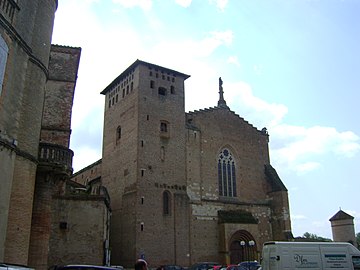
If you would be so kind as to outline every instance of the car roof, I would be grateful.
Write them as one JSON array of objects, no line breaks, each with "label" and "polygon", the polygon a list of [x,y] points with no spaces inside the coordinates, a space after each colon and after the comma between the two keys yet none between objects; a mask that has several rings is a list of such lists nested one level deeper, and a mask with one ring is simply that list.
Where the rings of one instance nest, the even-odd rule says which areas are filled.
[{"label": "car roof", "polygon": [[107,270],[105,269],[115,270],[119,270],[119,267],[104,266],[94,265],[72,264],[68,264],[70,265],[66,265],[56,266],[53,268],[58,269],[69,269],[73,268],[80,269],[78,268],[89,269],[102,269]]}]

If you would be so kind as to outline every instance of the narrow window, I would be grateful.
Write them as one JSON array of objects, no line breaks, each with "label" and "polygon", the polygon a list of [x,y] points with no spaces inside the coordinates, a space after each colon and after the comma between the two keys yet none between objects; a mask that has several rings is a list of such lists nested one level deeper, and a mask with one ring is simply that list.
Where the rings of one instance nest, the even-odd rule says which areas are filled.
[{"label": "narrow window", "polygon": [[143,206],[144,202],[144,197],[141,197],[141,203]]},{"label": "narrow window", "polygon": [[133,89],[133,82],[131,82],[130,89],[131,92]]},{"label": "narrow window", "polygon": [[168,191],[164,191],[163,194],[163,215],[170,215],[171,203],[170,192]]},{"label": "narrow window", "polygon": [[142,169],[141,170],[141,177],[145,176],[144,175],[144,171],[146,170]]},{"label": "narrow window", "polygon": [[169,130],[170,132],[170,126],[168,122],[166,121],[161,121],[160,124],[160,137],[168,139],[170,135]]},{"label": "narrow window", "polygon": [[116,94],[116,104],[118,101],[118,94]]},{"label": "narrow window", "polygon": [[144,141],[142,139],[141,141],[141,147],[145,146],[144,145]]},{"label": "narrow window", "polygon": [[123,89],[122,96],[124,99],[125,95],[125,89]]},{"label": "narrow window", "polygon": [[149,115],[147,115],[147,120],[149,120]]},{"label": "narrow window", "polygon": [[168,130],[167,123],[163,122],[161,122],[160,125],[160,131],[163,132],[167,132]]},{"label": "narrow window", "polygon": [[141,222],[140,227],[141,231],[144,231],[144,224],[145,223]]},{"label": "narrow window", "polygon": [[109,99],[109,103],[108,106],[110,109],[111,105],[111,99]]},{"label": "narrow window", "polygon": [[126,88],[126,94],[129,94],[129,85],[127,85]]},{"label": "narrow window", "polygon": [[152,79],[150,82],[150,88],[154,89],[153,88],[155,87],[155,83]]},{"label": "narrow window", "polygon": [[171,86],[170,90],[171,94],[175,94],[175,87],[173,86]]},{"label": "narrow window", "polygon": [[2,91],[3,86],[3,82],[5,71],[7,59],[8,51],[8,47],[6,43],[2,37],[0,34],[0,96]]},{"label": "narrow window", "polygon": [[118,126],[116,132],[116,139],[119,140],[121,139],[121,126]]}]

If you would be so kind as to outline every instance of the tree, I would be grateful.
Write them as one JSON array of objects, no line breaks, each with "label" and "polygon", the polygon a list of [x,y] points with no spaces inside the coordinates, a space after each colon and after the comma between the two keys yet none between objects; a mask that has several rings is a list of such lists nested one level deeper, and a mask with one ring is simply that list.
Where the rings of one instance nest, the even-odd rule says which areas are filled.
[{"label": "tree", "polygon": [[311,240],[319,241],[324,242],[332,242],[332,240],[331,239],[322,237],[315,234],[314,234],[307,232],[303,234],[303,238],[305,238]]},{"label": "tree", "polygon": [[360,248],[360,233],[359,231],[356,235],[356,240],[358,248]]}]

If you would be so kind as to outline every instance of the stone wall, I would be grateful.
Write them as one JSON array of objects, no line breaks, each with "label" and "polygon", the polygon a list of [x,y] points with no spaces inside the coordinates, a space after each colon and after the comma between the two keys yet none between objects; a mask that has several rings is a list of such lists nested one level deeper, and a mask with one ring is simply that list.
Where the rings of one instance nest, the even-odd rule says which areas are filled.
[{"label": "stone wall", "polygon": [[5,261],[11,263],[28,264],[28,254],[36,169],[36,162],[38,154],[42,112],[44,101],[44,95],[53,25],[57,1],[51,0],[39,0],[29,1],[25,0],[13,1],[3,1],[1,12],[0,34],[8,48],[8,53],[2,88],[0,94],[0,139],[2,147],[6,147],[8,151],[0,151],[0,172],[8,172],[2,175],[2,183],[5,183],[0,190],[0,213],[1,217],[0,224],[0,261]]},{"label": "stone wall", "polygon": [[81,50],[82,49],[56,45],[52,45],[51,49],[49,65],[49,77],[46,85],[44,109],[42,122],[41,137],[41,141],[61,145],[68,148],[70,143],[71,125],[71,120],[73,101],[76,81],[80,58]]},{"label": "stone wall", "polygon": [[105,248],[108,243],[108,232],[110,220],[110,211],[105,202],[105,197],[92,195],[83,195],[67,195],[54,197],[51,216],[52,220],[51,227],[52,234],[50,240],[50,246],[48,262],[48,266],[66,264],[83,264],[104,265],[106,262],[106,250]]}]

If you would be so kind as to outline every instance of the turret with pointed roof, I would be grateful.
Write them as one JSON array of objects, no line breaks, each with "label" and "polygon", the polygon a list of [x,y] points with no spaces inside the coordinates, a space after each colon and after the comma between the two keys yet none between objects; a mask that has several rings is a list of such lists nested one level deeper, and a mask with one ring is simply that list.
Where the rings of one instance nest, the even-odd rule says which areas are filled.
[{"label": "turret with pointed roof", "polygon": [[334,216],[329,219],[331,223],[332,230],[333,240],[337,242],[348,242],[356,246],[356,241],[354,225],[354,217],[348,214],[340,209]]}]

